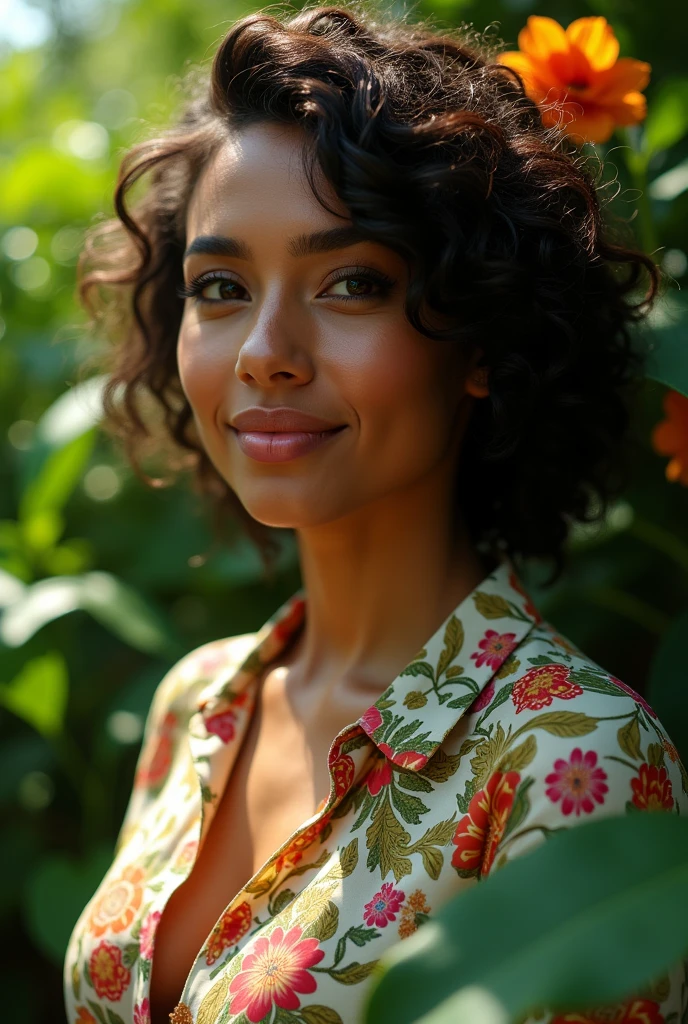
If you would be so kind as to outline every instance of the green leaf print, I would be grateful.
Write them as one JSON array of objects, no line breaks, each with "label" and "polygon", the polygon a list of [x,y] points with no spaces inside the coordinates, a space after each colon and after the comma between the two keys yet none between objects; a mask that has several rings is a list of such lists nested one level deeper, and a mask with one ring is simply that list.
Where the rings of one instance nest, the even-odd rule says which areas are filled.
[{"label": "green leaf print", "polygon": [[457,619],[455,615],[452,615],[447,624],[444,635],[444,647],[439,657],[436,669],[436,678],[438,681],[451,663],[458,655],[463,647],[464,639],[464,629],[461,621]]},{"label": "green leaf print", "polygon": [[407,790],[419,792],[429,793],[433,792],[434,788],[431,782],[421,776],[419,772],[405,771],[400,771],[397,776],[397,784]]},{"label": "green leaf print", "polygon": [[129,943],[124,948],[122,958],[122,962],[127,969],[131,969],[138,958],[140,950],[138,943]]},{"label": "green leaf print", "polygon": [[642,753],[640,745],[641,740],[637,717],[633,716],[630,720],[620,727],[617,733],[618,742],[621,749],[627,756],[633,760],[642,760]]},{"label": "green leaf print", "polygon": [[647,760],[650,765],[658,767],[664,767],[664,749],[662,745],[658,743],[651,743],[648,745],[647,756]]},{"label": "green leaf print", "polygon": [[301,1008],[299,1012],[301,1020],[306,1024],[343,1024],[342,1019],[338,1013],[332,1008],[321,1005],[309,1005]]},{"label": "green leaf print", "polygon": [[429,809],[419,798],[403,791],[392,785],[391,790],[392,801],[395,807],[405,821],[410,824],[420,824],[422,814],[428,813]]},{"label": "green leaf print", "polygon": [[342,984],[349,985],[358,984],[368,978],[377,965],[378,961],[374,960],[362,964],[354,961],[342,969],[334,968],[330,969],[327,973],[336,981]]},{"label": "green leaf print", "polygon": [[440,747],[421,770],[415,773],[413,777],[426,779],[439,784],[447,782],[456,772],[465,753],[469,752],[475,744],[472,740],[468,740],[463,743],[458,755],[449,755]]},{"label": "green leaf print", "polygon": [[201,1001],[196,1018],[196,1024],[214,1024],[217,1018],[221,1012],[228,999],[229,986],[230,982],[226,974],[214,985],[209,990]]},{"label": "green leaf print", "polygon": [[525,820],[530,811],[531,807],[528,791],[534,782],[534,778],[528,778],[523,780],[517,789],[514,801],[503,836],[503,840],[509,835],[515,832]]},{"label": "green leaf print", "polygon": [[372,871],[379,865],[382,881],[392,871],[397,882],[412,871],[410,859],[405,854],[411,837],[396,818],[389,801],[389,797],[386,793],[384,799],[379,803],[371,823],[366,832],[368,851],[367,867]]},{"label": "green leaf print", "polygon": [[341,877],[348,877],[356,868],[358,861],[358,838],[354,839],[341,851],[340,858]]},{"label": "green leaf print", "polygon": [[317,938],[321,943],[331,938],[336,934],[339,924],[339,909],[332,901],[328,901],[323,909],[314,921],[311,922],[303,931],[303,938]]},{"label": "green leaf print", "polygon": [[589,716],[581,712],[556,711],[542,714],[535,717],[525,724],[519,732],[526,729],[541,728],[554,735],[561,737],[575,737],[585,735],[593,731],[597,728],[598,719]]},{"label": "green leaf print", "polygon": [[[427,677],[433,684],[435,679],[432,667],[426,662],[411,662],[400,674],[400,676],[409,676],[416,677],[421,675]],[[378,701],[376,706],[380,706]]]},{"label": "green leaf print", "polygon": [[269,907],[270,912],[272,916],[276,916],[283,911],[295,897],[295,893],[290,889],[285,889],[276,895]]},{"label": "green leaf print", "polygon": [[451,709],[459,709],[468,707],[476,698],[476,693],[472,691],[454,699],[447,704],[447,707]]},{"label": "green leaf print", "polygon": [[499,770],[503,772],[514,771],[520,772],[531,763],[535,756],[537,751],[537,742],[535,736],[529,735],[523,743],[512,750],[508,751],[500,760],[497,766]]},{"label": "green leaf print", "polygon": [[123,1018],[118,1014],[114,1012],[111,1008],[107,1008],[107,1018],[108,1024],[124,1024]]},{"label": "green leaf print", "polygon": [[498,595],[488,594],[479,592],[473,595],[475,606],[480,615],[487,619],[508,618],[514,617],[509,604],[506,599]]},{"label": "green leaf print", "polygon": [[420,851],[424,867],[428,875],[435,881],[439,878],[444,862],[444,855],[437,847],[431,846],[422,846]]},{"label": "green leaf print", "polygon": [[91,1011],[96,1018],[100,1024],[108,1024],[107,1019],[103,1011],[100,1006],[91,1000],[87,1000],[88,1005]]}]

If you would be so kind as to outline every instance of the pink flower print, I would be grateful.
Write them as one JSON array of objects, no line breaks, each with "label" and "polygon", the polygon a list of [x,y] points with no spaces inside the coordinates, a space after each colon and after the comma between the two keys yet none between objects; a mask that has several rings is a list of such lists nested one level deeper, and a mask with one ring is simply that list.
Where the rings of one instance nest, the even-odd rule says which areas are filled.
[{"label": "pink flower print", "polygon": [[392,779],[392,770],[391,766],[386,758],[378,760],[366,778],[366,784],[371,796],[377,796],[383,787],[388,786]]},{"label": "pink flower print", "polygon": [[493,678],[484,690],[480,693],[469,707],[467,713],[476,713],[485,709],[491,702],[495,693],[495,682]]},{"label": "pink flower print", "polygon": [[584,754],[580,748],[575,748],[572,752],[569,760],[557,759],[553,765],[554,771],[545,777],[546,794],[552,802],[556,803],[561,800],[561,810],[564,815],[569,815],[573,810],[578,817],[582,811],[590,814],[595,808],[595,802],[602,805],[608,788],[606,783],[607,775],[601,767],[597,767],[597,754],[592,750]]},{"label": "pink flower print", "polygon": [[225,744],[234,738],[235,734],[235,716],[233,710],[228,710],[212,715],[205,719],[205,725],[207,732],[218,736]]},{"label": "pink flower print", "polygon": [[645,699],[628,685],[612,675],[610,675],[609,680],[634,699],[652,718],[656,719],[657,715]]},{"label": "pink flower print", "polygon": [[239,972],[233,979],[229,988],[232,1015],[237,1016],[243,1011],[252,1024],[262,1021],[270,1014],[274,1005],[286,1010],[296,1010],[301,1006],[297,993],[313,993],[318,985],[316,979],[308,969],[323,959],[324,955],[316,938],[302,939],[302,927],[295,926],[285,933],[278,925],[269,937],[259,936],[253,944],[253,950],[245,955]]},{"label": "pink flower print", "polygon": [[149,999],[145,998],[140,1004],[134,1006],[133,1017],[133,1024],[151,1024],[150,1009]]},{"label": "pink flower print", "polygon": [[405,892],[393,888],[392,882],[385,882],[382,886],[380,891],[375,895],[371,901],[364,906],[364,919],[367,926],[386,927],[390,921],[394,921],[405,898]]},{"label": "pink flower print", "polygon": [[148,960],[152,959],[153,953],[155,934],[157,927],[161,917],[161,911],[155,911],[147,915],[142,924],[139,939],[139,944],[141,957]]},{"label": "pink flower print", "polygon": [[470,658],[474,660],[477,668],[485,664],[495,670],[499,669],[506,659],[517,646],[516,636],[513,632],[500,634],[489,628],[477,646],[481,649],[471,654]]},{"label": "pink flower print", "polygon": [[382,715],[376,706],[371,706],[361,717],[359,721],[362,727],[367,734],[372,737],[372,736],[382,723]]}]

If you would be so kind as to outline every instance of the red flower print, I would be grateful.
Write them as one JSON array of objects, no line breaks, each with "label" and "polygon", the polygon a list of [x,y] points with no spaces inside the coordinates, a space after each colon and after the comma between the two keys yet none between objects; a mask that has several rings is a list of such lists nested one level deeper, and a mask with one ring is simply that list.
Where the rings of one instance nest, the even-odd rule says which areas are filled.
[{"label": "red flower print", "polygon": [[365,781],[368,789],[371,796],[377,796],[383,787],[388,785],[392,780],[393,775],[391,766],[389,762],[385,757],[377,760],[372,769],[367,776]]},{"label": "red flower print", "polygon": [[226,711],[214,714],[203,720],[208,733],[216,735],[226,744],[235,737],[235,714],[231,709]]},{"label": "red flower print", "polygon": [[516,574],[512,570],[509,574],[509,583],[512,588],[518,592],[521,596],[525,598],[524,606],[524,610],[526,614],[534,618],[536,624],[541,622],[542,618],[538,610],[527,592],[522,585]]},{"label": "red flower print", "polygon": [[309,847],[324,829],[331,819],[331,814],[327,814],[321,819],[310,826],[300,835],[296,837],[290,846],[276,860],[275,865],[278,872],[282,871],[286,867],[293,867],[302,859],[304,850]]},{"label": "red flower print", "polygon": [[122,961],[122,951],[117,946],[101,941],[99,945],[94,949],[89,960],[89,974],[95,991],[99,998],[104,998],[110,1001],[118,1001],[130,983],[131,979],[130,971],[125,967]]},{"label": "red flower print", "polygon": [[452,857],[452,865],[461,871],[470,872],[484,876],[488,874],[492,866],[498,845],[505,830],[521,777],[518,772],[511,771],[506,773],[495,772],[488,781],[486,786],[472,797],[467,812],[457,825],[452,841],[457,848]]},{"label": "red flower print", "polygon": [[644,698],[640,695],[628,685],[612,675],[609,676],[609,681],[621,689],[635,700],[652,718],[656,719],[657,715]]},{"label": "red flower print", "polygon": [[306,605],[305,599],[301,598],[294,598],[286,610],[284,615],[274,628],[273,633],[274,638],[280,642],[288,640],[302,621]]},{"label": "red flower print", "polygon": [[355,765],[353,760],[347,753],[339,757],[331,767],[331,771],[334,777],[335,787],[335,794],[337,798],[345,794],[349,789],[353,781],[355,770]]},{"label": "red flower print", "polygon": [[593,1010],[568,1013],[554,1017],[549,1024],[664,1024],[664,1019],[657,1002],[647,999],[635,997],[625,1002],[609,1007]]},{"label": "red flower print", "polygon": [[631,787],[633,792],[632,803],[640,810],[654,811],[671,810],[673,806],[672,784],[667,774],[666,768],[644,763],[639,768],[638,777],[631,780]]},{"label": "red flower print", "polygon": [[595,808],[595,802],[602,804],[608,788],[606,783],[607,775],[601,767],[597,767],[597,754],[592,750],[584,754],[580,748],[575,748],[572,752],[569,760],[557,759],[554,764],[554,771],[545,777],[545,782],[548,787],[545,794],[555,803],[561,800],[561,810],[564,815],[568,815],[575,810],[576,817],[580,815],[581,810],[586,813],[591,813]]},{"label": "red flower print", "polygon": [[149,998],[144,998],[140,1004],[134,1006],[133,1017],[133,1024],[151,1024],[150,1007]]},{"label": "red flower print", "polygon": [[491,702],[495,693],[495,682],[493,678],[481,693],[480,692],[467,711],[468,714],[483,711]]},{"label": "red flower print", "polygon": [[371,737],[381,724],[383,720],[380,712],[375,706],[371,706],[358,721],[366,733]]},{"label": "red flower print", "polygon": [[393,762],[401,766],[415,770],[422,768],[427,764],[428,759],[427,755],[414,751],[402,751],[392,756]]},{"label": "red flower print", "polygon": [[161,786],[168,774],[172,761],[172,742],[174,731],[177,725],[177,717],[170,712],[164,718],[159,734],[155,740],[155,745],[143,753],[141,763],[136,774],[135,785],[152,788]]},{"label": "red flower print", "polygon": [[481,667],[484,663],[497,671],[506,659],[517,646],[516,635],[512,632],[501,634],[494,630],[488,628],[483,638],[478,644],[480,650],[471,654],[470,658],[475,661],[476,667]]},{"label": "red flower print", "polygon": [[571,699],[582,694],[583,690],[579,685],[571,682],[568,677],[570,671],[567,666],[555,663],[535,667],[524,674],[515,684],[512,691],[512,700],[518,713],[526,709],[537,710],[551,705],[555,697],[567,700]]},{"label": "red flower print", "polygon": [[207,944],[206,953],[206,961],[209,966],[215,963],[226,949],[235,945],[246,934],[250,927],[252,919],[251,909],[248,902],[244,901],[235,908],[224,914],[213,930]]},{"label": "red flower print", "polygon": [[151,960],[153,955],[153,951],[155,935],[161,916],[161,911],[155,911],[147,915],[142,924],[139,939],[140,955],[145,959]]},{"label": "red flower print", "polygon": [[301,1004],[297,993],[313,993],[318,985],[316,979],[308,969],[321,961],[325,955],[316,938],[302,939],[302,927],[295,926],[285,933],[279,925],[268,937],[261,936],[255,940],[253,951],[245,955],[239,972],[233,979],[229,988],[232,1015],[237,1016],[243,1011],[252,1024],[262,1021],[272,1011],[273,1005],[288,1010],[297,1010]]},{"label": "red flower print", "polygon": [[677,763],[679,760],[679,754],[677,748],[669,740],[665,738],[662,742],[663,747],[670,759],[673,763]]},{"label": "red flower print", "polygon": [[75,1020],[75,1024],[97,1024],[97,1022],[93,1015],[84,1007],[76,1006],[77,1016]]},{"label": "red flower print", "polygon": [[385,882],[382,886],[380,891],[365,905],[363,914],[365,922],[368,926],[381,927],[386,927],[389,922],[395,920],[405,898],[405,892],[393,888],[392,882]]},{"label": "red flower print", "polygon": [[121,875],[108,884],[96,901],[89,917],[88,926],[93,937],[100,937],[108,932],[117,933],[124,931],[131,925],[142,902],[144,872],[140,867],[128,866],[123,871]]},{"label": "red flower print", "polygon": [[184,843],[180,849],[174,861],[174,868],[183,868],[192,865],[194,861],[198,847],[198,839],[193,839]]}]

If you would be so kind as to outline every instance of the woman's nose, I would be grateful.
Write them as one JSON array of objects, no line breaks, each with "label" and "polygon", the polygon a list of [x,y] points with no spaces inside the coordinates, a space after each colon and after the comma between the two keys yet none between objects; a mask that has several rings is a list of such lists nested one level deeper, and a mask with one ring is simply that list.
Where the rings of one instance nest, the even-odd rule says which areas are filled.
[{"label": "woman's nose", "polygon": [[306,346],[298,342],[291,334],[294,328],[287,330],[284,325],[285,315],[283,311],[278,317],[270,317],[258,322],[241,346],[234,371],[241,382],[248,385],[266,388],[287,382],[294,385],[305,384],[312,379],[314,370],[310,354]]}]

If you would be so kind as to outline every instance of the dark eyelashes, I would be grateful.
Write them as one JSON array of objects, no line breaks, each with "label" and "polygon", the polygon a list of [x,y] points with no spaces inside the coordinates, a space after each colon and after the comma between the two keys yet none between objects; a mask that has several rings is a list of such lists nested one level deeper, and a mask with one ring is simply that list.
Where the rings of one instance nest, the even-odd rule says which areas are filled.
[{"label": "dark eyelashes", "polygon": [[[374,297],[378,294],[386,295],[396,282],[381,272],[366,268],[354,268],[343,271],[338,275],[327,285],[328,289],[339,283],[353,278],[360,279],[377,285],[379,292],[372,295],[338,295],[333,297],[339,300],[364,300]],[[218,272],[210,272],[193,277],[188,284],[184,283],[176,288],[176,293],[180,299],[195,299],[199,302],[214,303],[230,300],[204,298],[201,293],[208,286],[218,281],[226,281],[239,284],[234,279]]]}]

